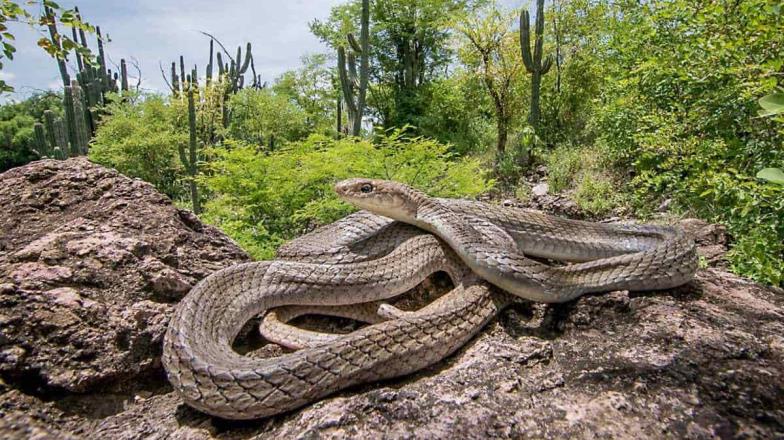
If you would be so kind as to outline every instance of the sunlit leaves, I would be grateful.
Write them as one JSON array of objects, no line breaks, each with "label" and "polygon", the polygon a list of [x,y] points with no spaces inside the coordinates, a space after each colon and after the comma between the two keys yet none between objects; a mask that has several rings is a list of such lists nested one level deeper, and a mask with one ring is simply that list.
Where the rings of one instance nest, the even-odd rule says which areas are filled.
[{"label": "sunlit leaves", "polygon": [[784,93],[776,92],[765,96],[759,99],[759,104],[761,108],[759,112],[759,116],[772,116],[784,113]]},{"label": "sunlit leaves", "polygon": [[766,168],[759,171],[756,176],[757,178],[781,185],[784,185],[784,171],[779,168]]}]

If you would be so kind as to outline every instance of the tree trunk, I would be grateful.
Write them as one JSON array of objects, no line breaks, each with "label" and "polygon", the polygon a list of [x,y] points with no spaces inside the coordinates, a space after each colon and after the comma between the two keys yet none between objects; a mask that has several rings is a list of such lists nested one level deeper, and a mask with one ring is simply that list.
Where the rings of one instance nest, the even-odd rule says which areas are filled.
[{"label": "tree trunk", "polygon": [[497,115],[497,153],[500,158],[505,152],[505,148],[507,143],[508,133],[508,123],[504,115]]}]

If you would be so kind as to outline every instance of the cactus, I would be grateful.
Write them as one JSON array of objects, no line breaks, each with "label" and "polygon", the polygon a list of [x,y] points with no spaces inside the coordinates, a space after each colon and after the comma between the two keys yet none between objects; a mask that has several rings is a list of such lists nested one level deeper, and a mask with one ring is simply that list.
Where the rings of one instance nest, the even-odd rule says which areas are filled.
[{"label": "cactus", "polygon": [[[359,43],[352,34],[348,34],[347,39],[351,50],[347,55],[344,46],[338,47],[338,70],[344,102],[345,102],[351,135],[356,136],[360,135],[362,116],[364,111],[369,75],[369,0],[362,0],[362,6],[361,27]],[[357,75],[356,56],[360,56],[359,77]]]},{"label": "cactus", "polygon": [[51,149],[46,137],[45,129],[43,124],[38,122],[34,124],[34,143],[36,147],[36,151],[41,158],[51,158],[52,154]]},{"label": "cactus", "polygon": [[[72,85],[64,87],[63,105],[65,117],[65,122],[67,127],[68,137],[71,147],[72,145],[71,155],[75,156],[79,154],[77,147],[78,146],[75,120],[73,92]],[[73,80],[72,84],[76,82]]]},{"label": "cactus", "polygon": [[212,80],[213,68],[214,40],[210,39],[209,54],[209,61],[206,70],[206,84],[209,86]]},{"label": "cactus", "polygon": [[75,143],[71,147],[72,155],[77,155],[86,154],[88,149],[88,144],[91,137],[91,133],[89,127],[90,112],[86,109],[83,91],[78,82],[73,81],[71,86],[73,97],[73,112],[74,116],[73,125]]},{"label": "cactus", "polygon": [[127,76],[127,68],[125,59],[121,59],[121,89],[123,92],[127,92],[129,90],[129,86]]},{"label": "cactus", "polygon": [[178,148],[180,159],[189,176],[189,182],[193,211],[196,215],[201,213],[201,207],[195,178],[198,172],[197,157],[197,135],[195,102],[193,85],[189,82],[186,87],[186,92],[188,103],[189,143],[189,150],[186,156],[184,144],[179,143]]},{"label": "cactus", "polygon": [[[120,75],[106,68],[106,54],[104,48],[104,40],[100,27],[96,27],[98,54],[97,61],[84,56],[75,48],[74,53],[78,70],[73,81],[69,73],[64,59],[58,58],[57,61],[64,87],[63,100],[64,120],[60,121],[65,142],[60,137],[53,114],[45,115],[45,135],[48,141],[48,151],[50,155],[63,157],[87,154],[87,146],[97,127],[100,116],[99,108],[105,101],[106,93],[119,91],[118,82],[122,85],[122,91],[128,91],[128,82],[126,61],[122,58]],[[46,5],[44,11],[51,42],[56,48],[61,49],[61,37],[58,33],[54,11]],[[73,28],[71,33],[73,42],[89,50],[84,30]],[[74,11],[77,18],[81,18],[77,7]]]},{"label": "cactus", "polygon": [[54,136],[56,143],[55,153],[55,157],[59,159],[67,159],[69,156],[68,152],[69,146],[67,136],[67,132],[62,118],[58,118],[54,120],[53,126]]},{"label": "cactus", "polygon": [[552,56],[548,55],[542,62],[544,22],[544,0],[537,0],[537,8],[535,28],[535,38],[533,54],[531,52],[530,29],[530,17],[528,11],[523,9],[520,16],[520,35],[521,51],[524,64],[527,70],[532,75],[531,88],[531,106],[529,116],[529,124],[536,130],[538,127],[540,111],[539,99],[540,95],[541,77],[549,71],[553,61]]},{"label": "cactus", "polygon": [[[57,50],[61,50],[61,43],[60,45],[61,38],[57,29],[55,15],[53,9],[48,6],[44,6],[44,14],[51,41]],[[66,86],[70,83],[70,77],[65,60],[61,57],[56,57],[63,85]]]}]

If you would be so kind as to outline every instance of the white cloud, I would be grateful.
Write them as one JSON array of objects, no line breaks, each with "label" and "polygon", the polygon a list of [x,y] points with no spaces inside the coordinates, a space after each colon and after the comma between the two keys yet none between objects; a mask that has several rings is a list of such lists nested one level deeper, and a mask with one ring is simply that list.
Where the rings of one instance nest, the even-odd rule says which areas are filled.
[{"label": "white cloud", "polygon": [[[308,23],[317,18],[326,18],[331,7],[346,0],[237,0],[218,2],[214,0],[141,0],[132,2],[111,0],[81,0],[77,3],[86,20],[102,29],[112,40],[106,48],[110,62],[118,65],[121,58],[138,58],[142,72],[142,87],[162,91],[166,88],[159,69],[159,62],[168,74],[170,63],[183,55],[188,69],[198,64],[199,74],[203,76],[207,60],[209,40],[198,31],[210,32],[221,40],[234,55],[237,45],[250,41],[253,45],[254,62],[258,73],[268,82],[285,70],[297,68],[301,55],[328,50],[309,32]],[[20,29],[17,33],[17,58],[9,63],[17,74],[16,81],[19,89],[24,86],[34,89],[60,86],[56,63],[35,45],[39,35],[34,31]],[[58,2],[65,7],[73,7],[73,1]],[[95,37],[87,37],[94,50]]]}]

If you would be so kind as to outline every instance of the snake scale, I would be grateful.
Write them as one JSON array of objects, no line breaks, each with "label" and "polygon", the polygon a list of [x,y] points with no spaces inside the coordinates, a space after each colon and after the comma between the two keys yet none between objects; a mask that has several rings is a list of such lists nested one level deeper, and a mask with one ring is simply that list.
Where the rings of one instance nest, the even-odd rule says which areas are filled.
[{"label": "snake scale", "polygon": [[[565,302],[592,291],[665,289],[690,281],[698,267],[694,243],[678,228],[648,225],[611,225],[568,220],[529,211],[470,201],[435,199],[403,184],[380,180],[354,179],[338,183],[335,189],[341,198],[363,210],[296,240],[280,249],[277,260],[242,264],[217,271],[197,284],[178,306],[165,334],[162,360],[170,382],[188,405],[214,416],[231,419],[253,419],[289,411],[349,386],[411,373],[443,359],[467,342],[515,296],[545,302]],[[272,310],[266,331],[290,346],[305,348],[275,358],[259,359],[240,355],[232,349],[232,343],[247,320]],[[436,271],[447,272],[456,288],[419,311],[405,313],[380,303],[408,291]],[[287,329],[286,319],[315,309],[375,323],[350,334],[337,336]],[[550,266],[526,256],[572,261],[568,266]]]}]

